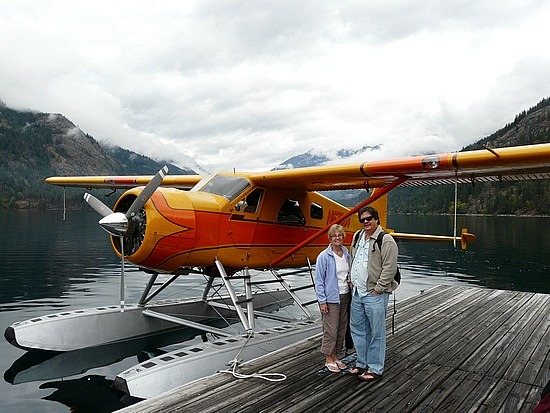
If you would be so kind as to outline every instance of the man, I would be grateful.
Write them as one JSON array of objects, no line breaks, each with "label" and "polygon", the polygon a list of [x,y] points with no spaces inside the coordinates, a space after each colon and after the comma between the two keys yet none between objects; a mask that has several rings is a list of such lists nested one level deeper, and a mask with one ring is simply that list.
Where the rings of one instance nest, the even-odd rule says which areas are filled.
[{"label": "man", "polygon": [[398,249],[395,240],[388,234],[383,236],[381,248],[378,247],[376,240],[382,229],[379,223],[379,218],[377,210],[369,205],[358,211],[359,222],[363,224],[364,229],[355,233],[352,244],[351,253],[352,265],[350,275],[352,294],[350,322],[351,332],[357,355],[356,366],[348,372],[357,375],[359,379],[366,381],[379,380],[383,376],[386,348],[386,331],[385,322],[387,306],[390,294],[397,288],[398,284],[394,279],[397,268]]}]

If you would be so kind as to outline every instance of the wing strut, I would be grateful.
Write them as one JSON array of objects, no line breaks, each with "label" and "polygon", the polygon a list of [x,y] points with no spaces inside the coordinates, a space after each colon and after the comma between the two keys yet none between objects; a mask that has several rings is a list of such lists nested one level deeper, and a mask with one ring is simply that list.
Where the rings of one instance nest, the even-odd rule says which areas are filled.
[{"label": "wing strut", "polygon": [[456,244],[457,224],[457,202],[458,182],[458,178],[455,182],[454,201],[454,219],[453,238],[453,247],[456,248]]},{"label": "wing strut", "polygon": [[288,251],[270,263],[268,266],[272,268],[299,250],[324,234],[328,232],[330,226],[336,223],[340,223],[358,211],[364,206],[370,204],[389,192],[407,180],[409,178],[401,177],[391,183],[387,186],[380,188],[367,199],[356,206],[334,221],[330,223],[325,227]]}]

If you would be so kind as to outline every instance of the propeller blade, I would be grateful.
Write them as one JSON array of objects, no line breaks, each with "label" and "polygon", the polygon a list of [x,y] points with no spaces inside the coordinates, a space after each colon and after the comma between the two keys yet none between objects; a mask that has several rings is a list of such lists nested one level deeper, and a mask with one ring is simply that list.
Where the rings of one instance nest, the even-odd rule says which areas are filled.
[{"label": "propeller blade", "polygon": [[113,214],[113,211],[101,201],[92,195],[88,193],[85,193],[84,196],[85,201],[97,212],[104,217],[109,216],[107,215]]},{"label": "propeller blade", "polygon": [[164,177],[168,172],[168,167],[165,165],[154,177],[145,187],[140,194],[134,201],[128,210],[125,215],[127,219],[131,219],[144,205],[160,185]]}]

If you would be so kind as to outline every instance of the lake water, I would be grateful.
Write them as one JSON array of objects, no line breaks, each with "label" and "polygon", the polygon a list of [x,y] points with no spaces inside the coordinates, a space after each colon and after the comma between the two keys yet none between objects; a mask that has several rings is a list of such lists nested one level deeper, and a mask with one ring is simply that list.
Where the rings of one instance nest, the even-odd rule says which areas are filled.
[{"label": "lake water", "polygon": [[[62,211],[8,211],[0,210],[0,226],[2,233],[0,240],[0,326],[3,330],[12,323],[54,312],[106,305],[118,304],[120,263],[110,246],[107,235],[97,226],[98,216],[90,211],[78,212],[68,211],[64,222]],[[478,236],[478,242],[465,251],[453,248],[451,244],[399,243],[399,260],[403,281],[396,294],[398,301],[417,294],[439,284],[447,284],[550,293],[550,218],[504,217],[458,217],[458,226],[467,228]],[[109,387],[116,374],[155,354],[155,349],[141,349],[132,355],[128,349],[115,354],[102,354],[81,352],[58,363],[39,363],[47,358],[43,355],[25,352],[10,345],[2,338],[0,342],[0,367],[5,373],[0,385],[0,412],[111,412],[124,406]],[[398,215],[390,217],[388,226],[400,232],[414,232],[448,235],[452,234],[453,218],[445,216]],[[127,303],[137,301],[148,278],[146,274],[132,267],[127,269],[126,286]],[[178,280],[177,287],[167,289],[188,296],[199,295],[204,287],[203,277],[189,276]],[[290,277],[292,286],[308,283],[309,277]]]}]

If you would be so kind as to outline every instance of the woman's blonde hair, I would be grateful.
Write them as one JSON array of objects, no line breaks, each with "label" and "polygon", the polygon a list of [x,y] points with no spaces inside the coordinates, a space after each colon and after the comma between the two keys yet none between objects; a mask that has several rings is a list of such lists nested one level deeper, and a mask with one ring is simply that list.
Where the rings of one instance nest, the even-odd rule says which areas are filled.
[{"label": "woman's blonde hair", "polygon": [[335,232],[339,232],[340,233],[345,237],[345,232],[344,227],[338,224],[333,224],[328,231],[328,235],[329,239]]}]

